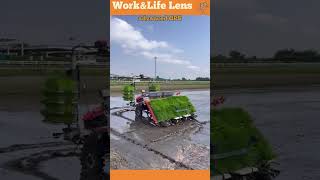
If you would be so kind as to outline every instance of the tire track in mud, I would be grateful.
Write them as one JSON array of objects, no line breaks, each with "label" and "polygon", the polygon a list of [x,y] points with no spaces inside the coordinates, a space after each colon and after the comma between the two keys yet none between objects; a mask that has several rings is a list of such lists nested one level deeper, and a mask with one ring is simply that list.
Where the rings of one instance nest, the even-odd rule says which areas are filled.
[{"label": "tire track in mud", "polygon": [[[157,139],[151,141],[151,143],[153,143],[161,141],[171,137],[172,136],[182,133],[193,128],[199,128],[192,134],[196,134],[198,133],[203,129],[203,125],[204,125],[210,122],[211,121],[204,121],[202,122],[195,119],[191,120],[196,123],[197,123],[198,126],[193,126],[176,131],[168,134],[164,136]],[[135,120],[129,118],[123,115],[123,113],[130,111],[134,111],[134,109],[130,108],[132,109],[123,109],[119,111],[114,112],[111,114],[122,118],[132,122],[135,122]],[[122,109],[119,107],[117,107],[113,109]],[[135,132],[133,131],[132,131],[130,132]]]},{"label": "tire track in mud", "polygon": [[199,124],[199,126],[200,126],[198,130],[193,133],[194,134],[200,133],[201,131],[204,127],[205,124],[206,126],[206,124],[211,122],[209,121],[199,121],[195,119],[194,120],[195,122]]},{"label": "tire track in mud", "polygon": [[62,146],[71,145],[74,143],[66,142],[44,142],[46,143],[29,144],[17,144],[2,148],[0,148],[0,154],[5,153],[10,153],[16,151],[27,150],[31,149],[46,148]]},{"label": "tire track in mud", "polygon": [[132,122],[136,121],[123,115],[123,113],[130,111],[135,111],[132,109],[121,109],[121,110],[113,112],[113,113],[110,114],[113,115],[114,115],[122,118],[127,120],[131,122]]},{"label": "tire track in mud", "polygon": [[79,156],[79,152],[78,154],[77,149],[76,147],[74,148],[69,148],[54,150],[47,150],[32,154],[29,155],[24,157],[13,160],[7,162],[2,165],[5,169],[11,170],[19,172],[46,180],[60,180],[56,178],[49,175],[45,173],[40,170],[39,165],[41,162],[48,161],[48,160],[63,157],[68,157]]},{"label": "tire track in mud", "polygon": [[152,152],[157,155],[161,156],[163,158],[168,160],[172,163],[176,164],[179,167],[184,168],[188,170],[192,170],[194,169],[190,167],[181,162],[175,160],[175,159],[168,156],[159,151],[156,150],[150,147],[146,144],[145,145],[141,143],[140,143],[133,139],[125,135],[118,132],[111,128],[110,127],[111,132],[115,135],[122,138],[127,141],[140,147],[147,150],[148,151]]},{"label": "tire track in mud", "polygon": [[[191,127],[184,128],[170,133],[157,139],[151,140],[149,144],[143,144],[117,131],[110,127],[110,131],[115,135],[131,143],[141,147],[142,148],[154,153],[155,154],[160,156],[165,159],[169,160],[170,162],[175,164],[179,167],[184,168],[189,170],[193,170],[194,169],[185,164],[181,162],[177,161],[173,158],[169,156],[165,155],[165,154],[150,147],[149,145],[166,139],[178,134],[183,133],[189,130],[194,128],[198,128],[194,133],[194,134],[198,133],[203,129],[203,125],[204,125],[210,122],[211,121],[206,121],[202,122],[195,119],[191,121],[194,122]],[[135,122],[135,120],[127,117],[122,114],[129,111],[134,111],[134,109],[132,108],[120,107],[116,107],[111,109],[114,109],[112,110],[121,109],[118,111],[112,112],[111,114],[118,117],[122,118],[131,122]]]},{"label": "tire track in mud", "polygon": [[199,126],[198,124],[192,124],[191,126],[186,128],[175,131],[168,134],[157,139],[151,140],[150,144],[151,144],[167,139],[178,134],[181,134],[185,132],[194,128],[199,128],[193,133],[199,132],[200,132],[200,131],[202,127],[203,126]]},{"label": "tire track in mud", "polygon": [[122,109],[126,108],[129,109],[133,109],[133,107],[131,106],[124,106],[122,107],[114,107],[110,108],[110,112],[111,110]]},{"label": "tire track in mud", "polygon": [[35,153],[16,159],[5,162],[0,166],[6,169],[11,170],[19,172],[46,180],[59,180],[53,177],[52,177],[45,173],[40,171],[39,166],[40,163],[48,160],[57,158],[61,157],[65,157],[78,156],[78,153],[75,151],[79,148],[75,147],[71,147],[66,149],[44,150],[40,150],[47,148],[56,148],[62,146],[68,146],[73,145],[73,143],[67,142],[44,142],[46,143],[28,144],[17,144],[2,148],[0,148],[0,154],[10,153],[14,153],[18,151],[37,149],[41,151],[36,153]]}]

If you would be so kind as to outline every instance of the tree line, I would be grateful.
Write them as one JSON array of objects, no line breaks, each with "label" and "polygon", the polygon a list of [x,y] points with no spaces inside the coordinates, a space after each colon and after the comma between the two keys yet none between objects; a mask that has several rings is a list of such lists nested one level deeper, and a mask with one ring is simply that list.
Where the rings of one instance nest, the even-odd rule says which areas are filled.
[{"label": "tree line", "polygon": [[320,55],[318,51],[312,49],[302,50],[296,50],[291,48],[289,49],[282,49],[275,52],[274,55],[268,58],[260,58],[256,56],[249,56],[239,51],[234,50],[230,51],[228,55],[217,54],[217,55],[211,57],[211,59],[215,62],[239,62],[243,63],[258,62],[284,62],[288,63],[293,62],[320,62]]}]

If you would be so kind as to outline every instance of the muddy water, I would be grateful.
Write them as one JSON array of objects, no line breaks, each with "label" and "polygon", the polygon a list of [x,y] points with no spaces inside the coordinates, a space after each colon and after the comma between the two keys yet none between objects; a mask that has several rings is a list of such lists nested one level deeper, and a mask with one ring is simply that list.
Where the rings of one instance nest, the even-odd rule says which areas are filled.
[{"label": "muddy water", "polygon": [[121,97],[111,97],[111,120],[110,124],[111,128],[111,150],[119,156],[122,162],[111,162],[111,164],[121,164],[121,166],[113,167],[115,169],[209,169],[209,146],[210,142],[209,125],[210,114],[209,110],[210,106],[209,99],[209,91],[185,91],[180,94],[185,95],[189,97],[197,110],[198,118],[197,117],[198,122],[190,121],[186,121],[170,127],[164,128],[155,127],[149,124],[144,123],[135,119],[134,111],[122,111],[128,105],[122,99]]},{"label": "muddy water", "polygon": [[[0,96],[0,179],[71,179],[78,179],[80,174],[80,163],[78,157],[74,154],[64,158],[60,156],[75,148],[73,144],[69,144],[61,139],[56,139],[52,138],[52,133],[60,132],[64,125],[55,125],[47,124],[42,122],[43,118],[40,113],[41,105],[41,97],[37,95],[29,95],[9,94]],[[112,126],[116,131],[127,135],[135,139],[135,144],[123,139],[115,134],[111,134],[113,149],[120,155],[120,163],[119,167],[135,169],[186,169],[190,168],[197,169],[208,167],[209,141],[209,134],[205,130],[209,127],[206,123],[199,132],[199,126],[195,123],[190,122],[167,129],[160,129],[119,118],[118,121],[111,121]],[[192,92],[183,92],[184,95],[190,93],[190,97],[196,106],[198,112],[202,111],[199,121],[207,121],[209,116],[204,114],[204,109],[210,107],[204,103],[207,99],[204,94],[210,95],[208,91],[194,93]],[[81,112],[84,112],[101,101],[97,94],[84,94],[80,106]],[[111,97],[111,104],[114,106],[126,106],[125,102],[122,102],[120,97]],[[129,119],[133,117],[132,112],[127,112],[122,114]],[[176,131],[177,135],[166,137],[166,134],[175,133]],[[145,143],[149,146],[142,149],[141,145]],[[34,162],[30,166],[24,162]],[[17,169],[22,164],[23,168]],[[37,160],[33,161],[36,156]]]},{"label": "muddy water", "polygon": [[275,180],[300,180],[305,179],[316,180],[320,179],[320,173],[319,169],[320,165],[320,131],[319,127],[320,113],[320,87],[299,87],[297,88],[281,88],[259,89],[254,90],[246,89],[231,91],[224,91],[223,93],[227,100],[223,106],[228,107],[243,107],[250,113],[253,118],[256,125],[272,145],[277,155],[276,161],[280,163],[277,167],[281,172]]},{"label": "muddy water", "polygon": [[[16,94],[12,95],[8,94],[9,95],[0,95],[0,102],[0,179],[4,179],[8,180],[13,179],[35,179],[66,179],[75,180],[79,179],[80,173],[80,163],[77,154],[72,153],[65,155],[69,151],[74,152],[74,144],[64,141],[61,139],[55,139],[52,137],[52,133],[60,132],[64,125],[53,125],[42,122],[43,118],[39,110],[43,108],[40,102],[42,98],[37,95],[28,95],[30,96]],[[80,109],[82,113],[86,111],[95,104],[100,101],[96,94],[88,95],[82,98]]]}]

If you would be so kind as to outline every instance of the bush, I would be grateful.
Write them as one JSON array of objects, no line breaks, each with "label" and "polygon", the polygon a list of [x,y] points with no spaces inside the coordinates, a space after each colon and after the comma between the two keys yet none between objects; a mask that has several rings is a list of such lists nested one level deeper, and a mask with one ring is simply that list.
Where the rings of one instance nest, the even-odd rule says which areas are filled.
[{"label": "bush", "polygon": [[123,92],[123,100],[128,101],[134,101],[134,93],[135,89],[134,86],[130,85],[126,85],[125,87],[124,85]]},{"label": "bush", "polygon": [[149,92],[153,92],[160,91],[160,85],[158,84],[150,84],[149,87]]},{"label": "bush", "polygon": [[195,112],[196,111],[194,107],[187,97],[185,96],[173,96],[166,98],[154,99],[150,101],[150,104],[156,117],[159,122],[173,119],[187,114],[191,114]]}]

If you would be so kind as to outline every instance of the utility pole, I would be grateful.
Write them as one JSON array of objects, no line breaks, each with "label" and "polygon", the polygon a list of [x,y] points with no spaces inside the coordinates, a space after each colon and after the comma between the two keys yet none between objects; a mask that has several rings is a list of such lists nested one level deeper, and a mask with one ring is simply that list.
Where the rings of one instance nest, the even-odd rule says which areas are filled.
[{"label": "utility pole", "polygon": [[7,54],[9,57],[10,53],[10,46],[9,48],[10,44],[8,42],[7,44]]},{"label": "utility pole", "polygon": [[155,75],[154,79],[155,81],[157,77],[156,73],[157,75],[157,57],[156,56],[154,57],[155,61]]},{"label": "utility pole", "polygon": [[24,43],[25,42],[21,41],[21,56],[24,56]]}]

